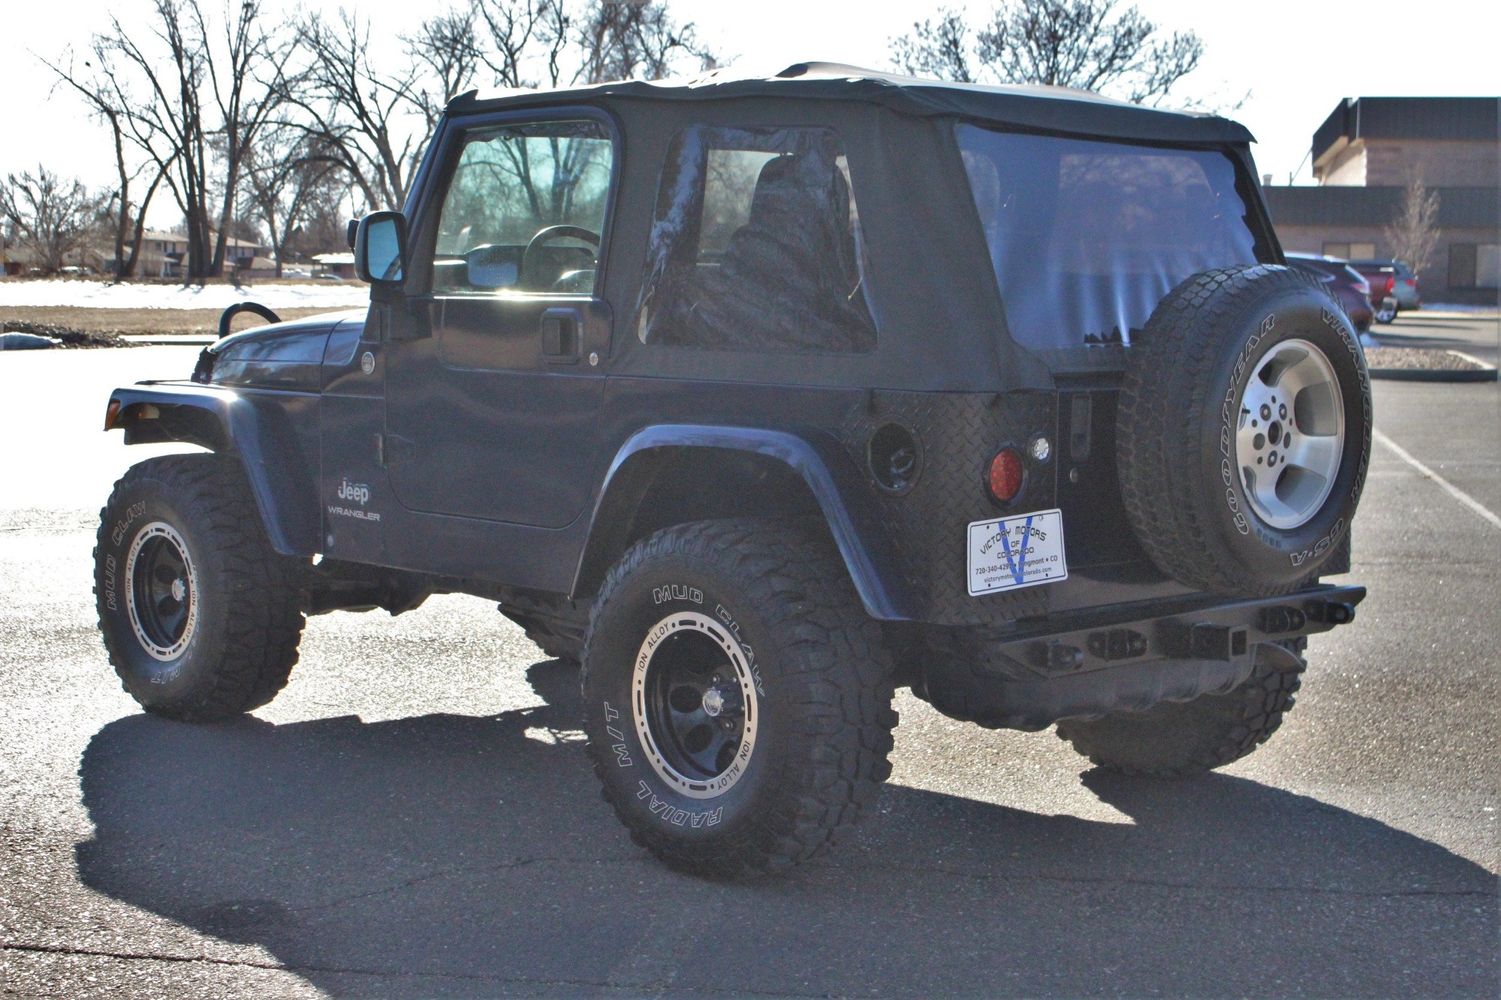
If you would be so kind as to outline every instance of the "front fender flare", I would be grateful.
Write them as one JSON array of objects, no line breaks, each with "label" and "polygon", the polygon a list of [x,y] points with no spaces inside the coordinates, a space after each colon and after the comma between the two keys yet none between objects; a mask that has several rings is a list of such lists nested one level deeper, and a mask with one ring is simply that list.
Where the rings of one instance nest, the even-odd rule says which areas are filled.
[{"label": "front fender flare", "polygon": [[269,541],[278,554],[307,557],[320,551],[321,521],[318,510],[314,467],[309,463],[286,408],[277,401],[287,396],[316,403],[316,396],[286,393],[257,394],[256,398],[218,387],[141,384],[117,389],[111,394],[106,429],[124,428],[126,445],[182,441],[237,458],[243,470]]},{"label": "front fender flare", "polygon": [[863,487],[845,467],[849,463],[802,437],[787,432],[728,426],[671,424],[649,426],[632,435],[617,452],[609,468],[592,514],[587,539],[575,574],[572,592],[577,597],[601,557],[602,539],[610,533],[606,529],[639,499],[630,469],[668,450],[690,448],[725,450],[757,454],[784,465],[806,485],[818,507],[867,614],[878,620],[908,620],[913,617],[907,595],[893,585],[900,577],[889,570],[893,563],[876,532],[861,529],[860,506]]}]

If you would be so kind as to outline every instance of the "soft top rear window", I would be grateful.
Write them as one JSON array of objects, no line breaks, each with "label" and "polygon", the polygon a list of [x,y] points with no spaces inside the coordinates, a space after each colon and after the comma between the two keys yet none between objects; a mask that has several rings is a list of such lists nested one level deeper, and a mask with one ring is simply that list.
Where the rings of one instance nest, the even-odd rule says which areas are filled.
[{"label": "soft top rear window", "polygon": [[1013,339],[1025,346],[1045,350],[1128,343],[1166,293],[1184,279],[1206,268],[1256,263],[1255,240],[1244,199],[1237,190],[1235,164],[1227,154],[1215,151],[1148,147],[1029,134],[1006,133],[960,123],[957,136]]}]

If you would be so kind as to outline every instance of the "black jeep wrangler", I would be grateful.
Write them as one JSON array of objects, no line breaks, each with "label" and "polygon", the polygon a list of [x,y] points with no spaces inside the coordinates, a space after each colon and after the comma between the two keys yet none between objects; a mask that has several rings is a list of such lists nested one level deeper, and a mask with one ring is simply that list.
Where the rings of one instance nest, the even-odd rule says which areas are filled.
[{"label": "black jeep wrangler", "polygon": [[115,390],[105,420],[131,443],[183,441],[208,451],[141,462],[121,478],[101,515],[95,582],[103,640],[126,689],[149,711],[181,720],[216,720],[265,705],[287,682],[306,615],[378,607],[399,614],[444,591],[485,595],[553,657],[580,660],[590,754],[608,799],[639,844],[682,869],[732,875],[813,857],[856,818],[889,772],[894,686],[907,685],[941,712],[987,726],[1056,731],[1100,767],[1173,775],[1224,765],[1251,751],[1277,728],[1303,673],[1305,637],[1350,621],[1364,589],[1319,582],[1349,569],[1349,528],[1365,476],[1373,421],[1367,373],[1350,322],[1319,287],[1287,268],[1259,193],[1245,129],[1221,118],[1162,112],[1055,89],[954,86],[814,63],[766,79],[620,84],[454,101],[435,134],[404,210],[372,213],[357,224],[355,267],[372,285],[369,311],[255,327],[206,348],[191,378]]}]

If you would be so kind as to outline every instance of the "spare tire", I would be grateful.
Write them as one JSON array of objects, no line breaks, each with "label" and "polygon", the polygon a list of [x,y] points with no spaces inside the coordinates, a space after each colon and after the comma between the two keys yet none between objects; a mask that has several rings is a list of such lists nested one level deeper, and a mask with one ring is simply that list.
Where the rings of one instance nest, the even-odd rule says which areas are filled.
[{"label": "spare tire", "polygon": [[1235,596],[1271,596],[1295,590],[1314,579],[1348,532],[1364,483],[1373,428],[1369,376],[1351,322],[1322,288],[1285,266],[1257,265],[1206,271],[1185,280],[1161,301],[1130,348],[1117,414],[1117,469],[1129,522],[1148,555],[1169,576],[1194,588]]}]

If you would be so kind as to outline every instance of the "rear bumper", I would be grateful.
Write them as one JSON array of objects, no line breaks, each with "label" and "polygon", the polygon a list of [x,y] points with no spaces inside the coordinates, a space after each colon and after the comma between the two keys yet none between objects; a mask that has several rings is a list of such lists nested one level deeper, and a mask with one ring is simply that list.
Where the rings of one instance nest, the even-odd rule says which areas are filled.
[{"label": "rear bumper", "polygon": [[1303,637],[1349,623],[1366,590],[1357,586],[1317,586],[1279,598],[1229,601],[1202,595],[1170,601],[1148,601],[1085,613],[1052,615],[1029,630],[998,632],[987,629],[928,629],[917,636],[917,644],[907,647],[907,660],[917,665],[915,681],[951,696],[958,691],[968,717],[988,726],[1034,731],[1066,718],[1096,718],[1122,712],[1142,712],[1162,703],[1228,692],[1251,676],[1258,658],[1273,664],[1272,669],[1294,669],[1298,662],[1295,652]]},{"label": "rear bumper", "polygon": [[1366,596],[1365,587],[1321,585],[1281,597],[1224,602],[1198,595],[1197,599],[1153,605],[1150,609],[1138,606],[1051,621],[1047,630],[1007,638],[991,648],[1029,673],[1049,675],[1079,673],[1159,659],[1190,659],[1232,662],[1249,656],[1255,644],[1292,639],[1327,631],[1354,620],[1355,608]]}]

